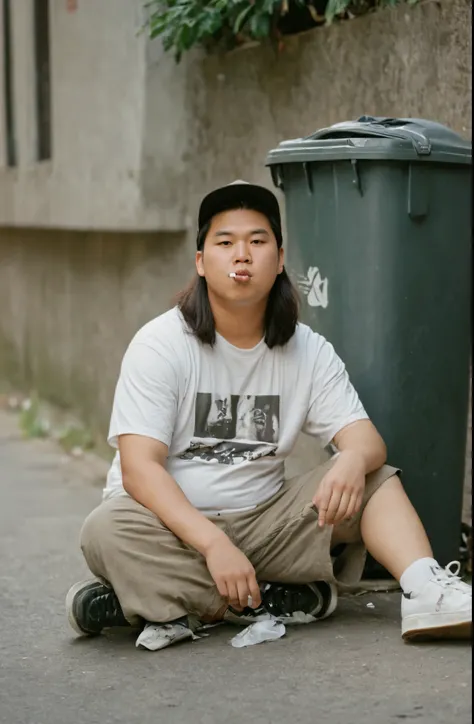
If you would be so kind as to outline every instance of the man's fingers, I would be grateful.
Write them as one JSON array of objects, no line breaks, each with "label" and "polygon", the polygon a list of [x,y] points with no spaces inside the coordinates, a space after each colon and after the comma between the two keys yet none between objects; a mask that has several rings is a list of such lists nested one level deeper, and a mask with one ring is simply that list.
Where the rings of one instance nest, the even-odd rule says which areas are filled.
[{"label": "man's fingers", "polygon": [[337,510],[338,501],[336,497],[338,495],[333,493],[332,494],[327,501],[323,501],[318,509],[319,524],[322,528],[325,524],[329,524],[332,516],[335,510]]},{"label": "man's fingers", "polygon": [[363,494],[355,494],[351,500],[350,511],[349,509],[345,517],[353,517],[359,512],[362,505],[363,498]]},{"label": "man's fingers", "polygon": [[317,509],[318,513],[319,521],[319,525],[321,526],[325,525],[326,515],[331,497],[332,492],[330,488],[321,483],[319,488],[313,500],[313,502]]},{"label": "man's fingers", "polygon": [[359,495],[353,494],[351,497],[350,502],[345,515],[343,519],[350,519],[356,515],[360,507],[360,503],[362,499]]},{"label": "man's fingers", "polygon": [[[259,587],[255,576],[249,576],[247,580],[248,586],[252,600],[251,608],[258,608],[261,604],[261,595]],[[248,605],[248,602],[245,604]]]},{"label": "man's fingers", "polygon": [[219,593],[224,599],[228,600],[229,598],[229,594],[227,586],[225,580],[219,580],[215,582]]},{"label": "man's fingers", "polygon": [[351,495],[347,492],[343,492],[337,509],[333,517],[332,522],[335,524],[343,520],[347,512],[351,502]]},{"label": "man's fingers", "polygon": [[318,508],[318,523],[320,527],[322,527],[326,524],[327,508],[323,508],[322,506]]},{"label": "man's fingers", "polygon": [[358,513],[359,513],[360,510],[362,506],[363,500],[363,493],[360,493],[357,497],[354,511],[354,515]]},{"label": "man's fingers", "polygon": [[331,484],[327,484],[325,479],[323,478],[319,485],[317,490],[313,498],[313,502],[317,507],[321,507],[325,504],[327,508],[332,492]]},{"label": "man's fingers", "polygon": [[248,582],[245,578],[241,580],[237,581],[237,588],[238,594],[239,604],[242,609],[248,606],[249,590]]},{"label": "man's fingers", "polygon": [[344,520],[348,520],[352,518],[354,515],[356,511],[357,496],[356,495],[352,495],[349,502],[348,506],[343,518]]},{"label": "man's fingers", "polygon": [[340,502],[342,495],[334,490],[327,506],[327,510],[324,516],[324,523],[319,523],[322,525],[326,524],[331,525],[334,519],[334,517],[339,507]]},{"label": "man's fingers", "polygon": [[239,595],[237,587],[234,583],[227,582],[228,594],[228,602],[233,608],[240,609],[241,607]]}]

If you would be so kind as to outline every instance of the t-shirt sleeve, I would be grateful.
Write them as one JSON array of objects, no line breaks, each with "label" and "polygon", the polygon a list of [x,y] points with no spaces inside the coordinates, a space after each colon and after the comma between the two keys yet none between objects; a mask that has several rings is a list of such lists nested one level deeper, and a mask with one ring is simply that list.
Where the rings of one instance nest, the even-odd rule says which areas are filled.
[{"label": "t-shirt sleeve", "polygon": [[302,431],[318,438],[324,447],[330,443],[336,434],[346,426],[354,422],[369,418],[350,380],[344,364],[328,341],[319,336],[320,346],[316,353],[309,409]]},{"label": "t-shirt sleeve", "polygon": [[118,435],[131,434],[141,435],[155,439],[169,446],[171,441],[177,415],[178,403],[178,378],[176,360],[171,359],[170,353],[166,348],[159,350],[142,343],[132,341],[124,356],[115,393],[108,438],[109,445],[118,448]]}]

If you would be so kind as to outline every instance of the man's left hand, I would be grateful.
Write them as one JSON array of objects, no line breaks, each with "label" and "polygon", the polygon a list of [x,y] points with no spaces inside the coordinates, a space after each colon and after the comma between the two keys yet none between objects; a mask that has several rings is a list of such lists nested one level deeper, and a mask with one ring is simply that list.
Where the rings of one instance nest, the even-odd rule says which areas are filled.
[{"label": "man's left hand", "polygon": [[350,450],[345,450],[340,452],[333,466],[324,476],[312,501],[319,512],[319,526],[334,525],[345,519],[350,519],[359,511],[361,506],[365,487],[366,467],[364,457],[356,451]]}]

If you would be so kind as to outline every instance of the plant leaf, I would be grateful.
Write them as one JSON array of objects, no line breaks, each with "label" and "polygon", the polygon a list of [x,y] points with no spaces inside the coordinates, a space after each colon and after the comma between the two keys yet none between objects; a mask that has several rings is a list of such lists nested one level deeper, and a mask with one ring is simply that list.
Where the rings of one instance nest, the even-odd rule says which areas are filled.
[{"label": "plant leaf", "polygon": [[270,34],[271,26],[270,15],[260,15],[254,14],[250,19],[249,25],[251,34],[253,38],[258,39],[268,36]]},{"label": "plant leaf", "polygon": [[239,33],[247,18],[254,8],[251,4],[248,4],[239,14],[233,26],[233,30],[235,34]]}]

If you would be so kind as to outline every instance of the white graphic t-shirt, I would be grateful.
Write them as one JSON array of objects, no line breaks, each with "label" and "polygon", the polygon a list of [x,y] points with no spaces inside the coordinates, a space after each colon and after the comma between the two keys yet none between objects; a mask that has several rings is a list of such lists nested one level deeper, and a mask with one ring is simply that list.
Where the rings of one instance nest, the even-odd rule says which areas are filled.
[{"label": "white graphic t-shirt", "polygon": [[[301,430],[318,438],[325,447],[343,427],[358,420],[367,419],[367,415],[349,379],[344,365],[329,342],[303,324],[298,324],[294,335],[285,347],[268,348],[263,339],[252,349],[237,349],[218,334],[214,348],[203,344],[191,333],[178,309],[174,308],[145,325],[134,337],[125,354],[115,394],[108,440],[113,447],[118,447],[118,436],[125,434],[143,435],[160,441],[169,447],[167,469],[193,505],[204,513],[211,514],[249,510],[277,493],[284,480],[284,461],[291,452]],[[122,485],[120,459],[117,451],[108,476],[103,498],[126,494]]]}]

